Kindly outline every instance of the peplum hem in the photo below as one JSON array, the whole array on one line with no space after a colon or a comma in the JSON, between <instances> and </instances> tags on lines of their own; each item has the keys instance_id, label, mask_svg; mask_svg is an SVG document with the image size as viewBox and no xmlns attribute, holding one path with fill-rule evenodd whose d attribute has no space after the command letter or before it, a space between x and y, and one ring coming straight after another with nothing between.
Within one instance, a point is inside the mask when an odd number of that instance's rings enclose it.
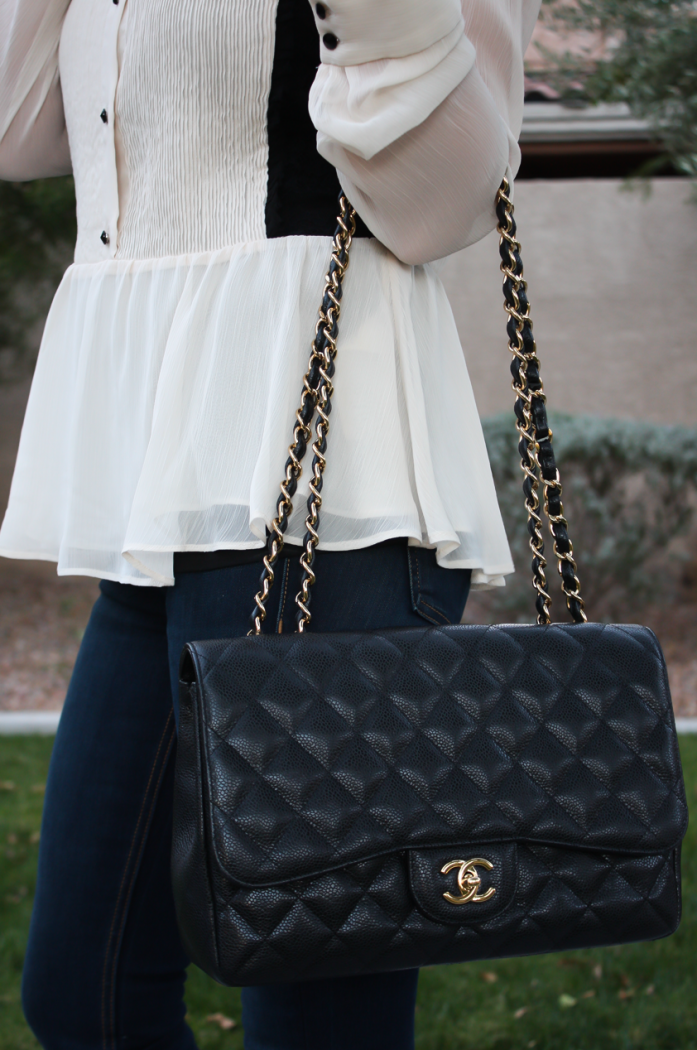
<instances>
[{"instance_id":1,"label":"peplum hem","mask_svg":"<svg viewBox=\"0 0 697 1050\"><path fill-rule=\"evenodd\" d=\"M138 585L172 585L172 551L261 547L274 512L330 251L330 238L301 236L239 244L213 252L140 260L113 260L68 268L49 312L26 414L8 508L0 533L0 555L57 561L59 574L90 575ZM433 268L402 264L375 240L355 240L342 309L319 546L334 550L359 548L397 535L436 549L441 566L473 569L473 586L498 586L513 567L496 497L479 418L450 306ZM303 534L309 455L287 536L297 542Z\"/></svg>"}]
</instances>

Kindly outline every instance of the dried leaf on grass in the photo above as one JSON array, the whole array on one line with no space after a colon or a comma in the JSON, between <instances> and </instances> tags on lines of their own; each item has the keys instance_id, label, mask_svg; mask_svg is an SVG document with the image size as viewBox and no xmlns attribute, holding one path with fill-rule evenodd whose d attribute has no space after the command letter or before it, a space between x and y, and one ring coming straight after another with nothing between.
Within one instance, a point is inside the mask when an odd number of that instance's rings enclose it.
<instances>
[{"instance_id":1,"label":"dried leaf on grass","mask_svg":"<svg viewBox=\"0 0 697 1050\"><path fill-rule=\"evenodd\" d=\"M583 968L588 964L586 960L561 956L557 960L557 965L559 968L570 969L579 969Z\"/></svg>"},{"instance_id":2,"label":"dried leaf on grass","mask_svg":"<svg viewBox=\"0 0 697 1050\"><path fill-rule=\"evenodd\" d=\"M577 999L566 993L564 993L559 996L558 1000L559 1006L563 1009L574 1007L577 1003Z\"/></svg>"},{"instance_id":3,"label":"dried leaf on grass","mask_svg":"<svg viewBox=\"0 0 697 1050\"><path fill-rule=\"evenodd\" d=\"M21 886L12 894L6 895L5 899L7 903L18 904L27 896L28 892L27 887Z\"/></svg>"},{"instance_id":4,"label":"dried leaf on grass","mask_svg":"<svg viewBox=\"0 0 697 1050\"><path fill-rule=\"evenodd\" d=\"M223 1030L230 1030L236 1027L237 1022L233 1019L219 1012L206 1016L206 1022L216 1024Z\"/></svg>"},{"instance_id":5,"label":"dried leaf on grass","mask_svg":"<svg viewBox=\"0 0 697 1050\"><path fill-rule=\"evenodd\" d=\"M483 981L487 983L495 983L498 979L498 975L494 972L489 971L481 972L480 976Z\"/></svg>"},{"instance_id":6,"label":"dried leaf on grass","mask_svg":"<svg viewBox=\"0 0 697 1050\"><path fill-rule=\"evenodd\" d=\"M529 1008L527 1007L522 1007L515 1011L514 1016L516 1020L520 1019L528 1012Z\"/></svg>"}]
</instances>

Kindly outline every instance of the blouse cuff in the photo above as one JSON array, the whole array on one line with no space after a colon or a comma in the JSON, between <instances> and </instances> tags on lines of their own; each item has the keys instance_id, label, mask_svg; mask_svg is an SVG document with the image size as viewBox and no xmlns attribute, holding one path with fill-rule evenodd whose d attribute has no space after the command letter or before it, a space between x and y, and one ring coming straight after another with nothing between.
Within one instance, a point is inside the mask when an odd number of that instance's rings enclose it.
<instances>
[{"instance_id":1,"label":"blouse cuff","mask_svg":"<svg viewBox=\"0 0 697 1050\"><path fill-rule=\"evenodd\" d=\"M425 50L402 58L386 59L348 67L320 65L309 95L309 114L318 132L317 144L319 152L327 159L328 140L367 160L425 120L442 101L458 86L475 64L476 52L461 23L448 34Z\"/></svg>"},{"instance_id":2,"label":"blouse cuff","mask_svg":"<svg viewBox=\"0 0 697 1050\"><path fill-rule=\"evenodd\" d=\"M322 63L335 66L352 66L387 58L400 58L422 51L449 34L462 20L461 0L328 0L320 2L310 0L320 38L320 55Z\"/></svg>"},{"instance_id":3,"label":"blouse cuff","mask_svg":"<svg viewBox=\"0 0 697 1050\"><path fill-rule=\"evenodd\" d=\"M33 111L26 115L26 124L33 125L50 91L55 88L58 59L58 47L62 25L70 0L43 0L23 4L16 0L0 4L0 140L4 137L28 96L32 95Z\"/></svg>"}]
</instances>

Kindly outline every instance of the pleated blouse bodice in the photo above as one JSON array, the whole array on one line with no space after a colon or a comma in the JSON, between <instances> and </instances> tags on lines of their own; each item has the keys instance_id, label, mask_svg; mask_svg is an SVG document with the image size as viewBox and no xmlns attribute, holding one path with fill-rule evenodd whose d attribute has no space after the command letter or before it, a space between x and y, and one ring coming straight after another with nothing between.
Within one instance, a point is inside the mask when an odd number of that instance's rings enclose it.
<instances>
[{"instance_id":1,"label":"pleated blouse bodice","mask_svg":"<svg viewBox=\"0 0 697 1050\"><path fill-rule=\"evenodd\" d=\"M75 260L60 285L48 318L26 416L8 510L0 534L0 554L56 560L59 573L80 573L144 585L172 584L172 551L259 547L273 514L327 264L341 185L361 214L345 289L320 545L333 550L358 547L400 534L437 549L441 565L472 568L475 584L498 583L512 567L466 367L447 298L429 260L477 239L492 227L495 186L516 167L523 51L536 11L536 0L401 1L402 33L392 32L394 0L374 4L343 0L330 7L291 0L0 0L8 41L0 74L0 175L14 179L73 170L79 223ZM299 514L289 530L296 541L304 531Z\"/></svg>"},{"instance_id":2,"label":"pleated blouse bodice","mask_svg":"<svg viewBox=\"0 0 697 1050\"><path fill-rule=\"evenodd\" d=\"M120 29L122 59L115 101L120 219L116 258L144 258L214 250L234 244L265 238L264 210L267 187L267 134L268 85L273 64L275 5L267 0L255 0L254 6L206 0L184 5L178 0L152 4L151 0L127 0ZM95 0L74 0L69 18L81 19L80 7Z\"/></svg>"}]
</instances>

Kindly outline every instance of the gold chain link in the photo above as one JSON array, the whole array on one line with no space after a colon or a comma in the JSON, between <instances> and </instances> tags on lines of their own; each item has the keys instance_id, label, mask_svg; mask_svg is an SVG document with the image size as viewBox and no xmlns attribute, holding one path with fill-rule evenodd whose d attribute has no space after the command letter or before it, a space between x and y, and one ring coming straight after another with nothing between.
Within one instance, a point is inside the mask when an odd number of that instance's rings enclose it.
<instances>
[{"instance_id":1,"label":"gold chain link","mask_svg":"<svg viewBox=\"0 0 697 1050\"><path fill-rule=\"evenodd\" d=\"M336 343L341 306L342 281L349 263L349 254L356 227L356 213L346 198L342 196L337 233L334 242L330 267L326 277L325 291L317 325L324 337L317 398L316 438L313 444L312 478L309 483L308 513L305 522L304 548L300 563L303 573L300 592L294 598L299 611L297 619L298 632L302 633L311 621L310 603L310 590L316 579L312 566L318 540L319 514L322 503L321 491L326 460L325 455L331 407L333 363L337 351Z\"/></svg>"},{"instance_id":2,"label":"gold chain link","mask_svg":"<svg viewBox=\"0 0 697 1050\"><path fill-rule=\"evenodd\" d=\"M317 425L317 439L314 444L313 478L306 527L313 541L306 540L301 562L305 575L301 594L296 599L304 622L299 631L311 621L308 608L309 590L315 578L311 568L315 546L318 540L317 529L321 499L319 491L326 462L322 454L328 428L328 406L333 390L330 379L336 348L337 323L340 313L341 282L349 261L349 253L356 226L356 214L346 197L342 194L329 269L325 277L325 285L307 370L303 380L303 386L283 481L280 486L281 494L277 503L277 513L271 524L260 589L255 596L250 634L260 634L266 615L266 603L275 579L274 567L284 546L284 535L293 508L292 499L302 472L301 462L312 434L311 419L315 406L319 414Z\"/></svg>"},{"instance_id":3,"label":"gold chain link","mask_svg":"<svg viewBox=\"0 0 697 1050\"><path fill-rule=\"evenodd\" d=\"M538 624L551 623L551 599L546 590L545 560L539 508L539 476L542 480L544 491L544 509L547 516L566 604L574 619L580 622L587 622L571 543L568 539L568 552L560 548L554 527L568 528L568 524L563 514L562 489L558 469L553 479L546 479L540 469L539 458L541 440L551 443L552 429L539 441L534 421L533 398L545 403L546 397L541 380L531 389L528 382L528 369L533 365L539 378L539 361L535 342L531 335L532 323L521 257L521 247L516 235L509 181L504 178L496 198L497 204L503 203L503 217L498 224L500 243L508 248L508 262L502 261L500 268L504 276L504 308L513 324L509 328L509 349L519 364L512 386L517 398L516 425L520 436L521 466L525 475L525 503L528 514L529 545L533 555L533 586L537 592ZM559 514L550 513L549 498L554 491L559 502ZM529 334L527 351L525 347L524 335L527 324ZM563 573L562 568L565 563L572 572Z\"/></svg>"},{"instance_id":4,"label":"gold chain link","mask_svg":"<svg viewBox=\"0 0 697 1050\"><path fill-rule=\"evenodd\" d=\"M524 488L536 602L539 624L551 623L551 600L547 588L539 490L540 477L544 493L544 510L548 518L557 563L568 608L577 622L587 621L571 543L566 534L568 525L563 513L559 472L549 479L540 468L540 444L547 442L550 457L552 432L537 433L535 399L542 407L546 399L539 375L539 361L532 332L531 312L516 233L509 181L504 178L496 198L504 284L504 307L509 319L509 348L515 359L513 389L516 395L516 424L520 437L521 466L525 475ZM303 572L301 589L296 596L298 632L302 633L311 622L310 602L311 590L316 578L313 565L317 544L328 433L343 278L349 263L349 254L356 226L356 212L342 193L331 258L303 387L275 516L271 525L260 588L256 595L250 634L260 634L266 615L266 603L275 578L274 567L284 546L284 535L293 506L292 501L302 469L301 463L311 436L311 421L315 411L317 416L305 538L300 562ZM549 501L553 494L558 504L558 513L552 514ZM531 368L536 382L531 386ZM559 537L568 549L560 547Z\"/></svg>"}]
</instances>

